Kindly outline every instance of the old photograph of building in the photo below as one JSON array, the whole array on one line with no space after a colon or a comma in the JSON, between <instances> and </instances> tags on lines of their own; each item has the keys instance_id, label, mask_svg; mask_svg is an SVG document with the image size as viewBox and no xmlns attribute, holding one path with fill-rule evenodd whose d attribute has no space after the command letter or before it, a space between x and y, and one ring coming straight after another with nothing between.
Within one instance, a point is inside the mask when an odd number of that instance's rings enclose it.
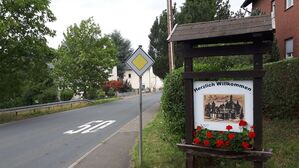
<instances>
[{"instance_id":1,"label":"old photograph of building","mask_svg":"<svg viewBox=\"0 0 299 168\"><path fill-rule=\"evenodd\" d=\"M204 120L206 121L221 122L235 122L235 123L239 122L239 120L244 118L244 108L245 96L240 94L206 94L208 95L204 95Z\"/></svg>"}]
</instances>

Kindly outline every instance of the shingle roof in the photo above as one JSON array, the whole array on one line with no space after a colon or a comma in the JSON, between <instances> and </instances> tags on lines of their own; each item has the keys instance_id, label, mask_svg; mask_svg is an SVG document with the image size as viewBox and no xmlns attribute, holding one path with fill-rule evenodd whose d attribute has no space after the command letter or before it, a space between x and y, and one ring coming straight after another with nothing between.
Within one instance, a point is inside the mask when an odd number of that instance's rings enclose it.
<instances>
[{"instance_id":1,"label":"shingle roof","mask_svg":"<svg viewBox=\"0 0 299 168\"><path fill-rule=\"evenodd\" d=\"M221 38L229 36L247 35L251 35L255 33L266 32L272 32L272 23L270 15L265 15L261 16L248 17L239 19L232 19L216 21L185 24L183 24L176 26L172 33L167 40L172 41L183 41L203 39L210 39Z\"/></svg>"}]
</instances>

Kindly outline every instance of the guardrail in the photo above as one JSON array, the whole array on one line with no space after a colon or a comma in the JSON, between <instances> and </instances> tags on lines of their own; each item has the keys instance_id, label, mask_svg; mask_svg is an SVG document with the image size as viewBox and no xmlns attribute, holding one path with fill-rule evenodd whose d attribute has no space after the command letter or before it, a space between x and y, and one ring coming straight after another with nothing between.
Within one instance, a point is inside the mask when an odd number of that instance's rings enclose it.
<instances>
[{"instance_id":1,"label":"guardrail","mask_svg":"<svg viewBox=\"0 0 299 168\"><path fill-rule=\"evenodd\" d=\"M47 108L49 108L61 105L66 105L71 104L71 106L76 103L83 102L92 102L92 101L85 99L81 99L83 100L77 100L65 101L55 102L51 103L41 104L26 106L16 107L12 108L0 109L0 113L6 113L15 112L15 113L28 111L40 109Z\"/></svg>"}]
</instances>

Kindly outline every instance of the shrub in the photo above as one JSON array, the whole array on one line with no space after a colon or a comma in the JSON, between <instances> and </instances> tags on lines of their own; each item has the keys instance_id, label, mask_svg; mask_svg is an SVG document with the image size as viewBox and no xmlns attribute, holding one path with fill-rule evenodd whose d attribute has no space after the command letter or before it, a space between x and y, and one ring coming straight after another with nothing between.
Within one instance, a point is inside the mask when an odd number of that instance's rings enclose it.
<instances>
[{"instance_id":1,"label":"shrub","mask_svg":"<svg viewBox=\"0 0 299 168\"><path fill-rule=\"evenodd\" d=\"M106 94L104 90L103 89L99 89L97 92L98 98L105 98Z\"/></svg>"},{"instance_id":2,"label":"shrub","mask_svg":"<svg viewBox=\"0 0 299 168\"><path fill-rule=\"evenodd\" d=\"M132 87L130 82L127 80L124 82L123 81L123 85L122 88L118 91L123 92L131 92L132 91Z\"/></svg>"},{"instance_id":3,"label":"shrub","mask_svg":"<svg viewBox=\"0 0 299 168\"><path fill-rule=\"evenodd\" d=\"M266 74L264 78L264 85L263 89L264 99L264 113L266 117L273 118L278 118L282 119L284 118L295 119L299 119L299 110L298 112L299 106L299 58L295 59L285 60L273 63L267 64L264 67L266 71Z\"/></svg>"},{"instance_id":4,"label":"shrub","mask_svg":"<svg viewBox=\"0 0 299 168\"><path fill-rule=\"evenodd\" d=\"M112 97L116 95L116 93L113 89L109 89L106 93L106 94L108 97Z\"/></svg>"},{"instance_id":5,"label":"shrub","mask_svg":"<svg viewBox=\"0 0 299 168\"><path fill-rule=\"evenodd\" d=\"M66 101L71 100L74 94L74 91L70 89L65 89L61 91L61 93L60 97L62 101Z\"/></svg>"},{"instance_id":6,"label":"shrub","mask_svg":"<svg viewBox=\"0 0 299 168\"><path fill-rule=\"evenodd\" d=\"M58 100L57 96L58 90L56 86L51 86L53 87L45 88L47 89L40 91L43 92L35 96L34 97L36 101L37 102L42 104L47 103L59 101Z\"/></svg>"},{"instance_id":7,"label":"shrub","mask_svg":"<svg viewBox=\"0 0 299 168\"><path fill-rule=\"evenodd\" d=\"M86 95L84 95L84 98L89 99L91 100L96 99L98 98L97 89L95 88L89 88L86 93Z\"/></svg>"},{"instance_id":8,"label":"shrub","mask_svg":"<svg viewBox=\"0 0 299 168\"><path fill-rule=\"evenodd\" d=\"M111 80L113 81L109 81L105 82L104 86L104 90L107 92L108 90L112 89L116 91L119 91L123 86L123 82L120 80Z\"/></svg>"}]
</instances>

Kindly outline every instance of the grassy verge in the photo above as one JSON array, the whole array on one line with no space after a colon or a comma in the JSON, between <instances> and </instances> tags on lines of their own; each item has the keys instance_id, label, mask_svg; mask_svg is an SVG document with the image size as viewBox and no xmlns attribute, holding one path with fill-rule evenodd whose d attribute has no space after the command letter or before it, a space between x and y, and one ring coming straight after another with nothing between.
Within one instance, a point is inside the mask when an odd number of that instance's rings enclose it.
<instances>
[{"instance_id":1,"label":"grassy verge","mask_svg":"<svg viewBox=\"0 0 299 168\"><path fill-rule=\"evenodd\" d=\"M99 99L92 102L81 102L75 103L71 105L70 104L60 105L52 107L41 108L39 109L21 112L15 113L14 112L8 113L0 113L0 124L24 119L31 118L44 115L51 114L55 113L69 110L76 109L93 105L106 103L114 101L120 99L118 98L115 97L111 98Z\"/></svg>"},{"instance_id":2,"label":"grassy verge","mask_svg":"<svg viewBox=\"0 0 299 168\"><path fill-rule=\"evenodd\" d=\"M273 156L265 165L265 167L270 168L295 168L299 167L299 121L297 120L292 121L284 120L264 120L264 140L265 148L273 148ZM144 147L143 157L144 159L144 167L165 168L179 168L184 167L185 161L185 157L183 153L179 151L177 147L173 143L169 142L167 137L172 137L163 129L165 128L163 118L160 112L152 123L145 128L144 131L143 141ZM240 167L241 168L249 168L253 167L250 162L218 159L211 160L207 166L207 161L202 159L200 161L201 167L226 168ZM134 148L133 158L133 162L132 167L138 167L138 147L137 142Z\"/></svg>"},{"instance_id":3,"label":"grassy verge","mask_svg":"<svg viewBox=\"0 0 299 168\"><path fill-rule=\"evenodd\" d=\"M185 160L184 154L176 148L176 146L172 144L167 142L168 137L166 136L170 136L172 135L167 135L164 130L164 127L163 118L160 112L159 112L154 120L144 129L143 134L143 164L142 168L178 168L183 166L184 164L184 158ZM134 147L133 160L132 167L139 167L138 162L138 142L137 142Z\"/></svg>"}]
</instances>

